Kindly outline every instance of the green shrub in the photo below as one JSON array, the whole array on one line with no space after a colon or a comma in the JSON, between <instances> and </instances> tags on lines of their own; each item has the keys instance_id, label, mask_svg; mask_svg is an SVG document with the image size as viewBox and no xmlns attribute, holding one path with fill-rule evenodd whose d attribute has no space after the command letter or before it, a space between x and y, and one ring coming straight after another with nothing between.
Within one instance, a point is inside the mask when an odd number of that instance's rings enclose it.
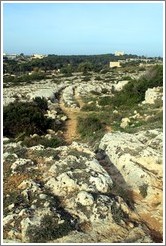
<instances>
[{"instance_id":1,"label":"green shrub","mask_svg":"<svg viewBox=\"0 0 166 246\"><path fill-rule=\"evenodd\" d=\"M58 224L58 217L49 215L45 215L42 219L40 225L40 226L33 225L29 226L27 231L27 235L29 238L29 242L32 243L45 243L51 240L53 240L64 236L68 234L72 229L72 228L68 220L64 220L64 222L60 224Z\"/></svg>"},{"instance_id":2,"label":"green shrub","mask_svg":"<svg viewBox=\"0 0 166 246\"><path fill-rule=\"evenodd\" d=\"M96 111L99 109L97 108L95 103L91 103L93 104L88 104L83 106L81 109L83 111Z\"/></svg>"},{"instance_id":3,"label":"green shrub","mask_svg":"<svg viewBox=\"0 0 166 246\"><path fill-rule=\"evenodd\" d=\"M109 96L103 96L105 97L101 97L99 100L99 105L104 106L112 104L112 98Z\"/></svg>"},{"instance_id":4,"label":"green shrub","mask_svg":"<svg viewBox=\"0 0 166 246\"><path fill-rule=\"evenodd\" d=\"M86 82L90 81L91 78L88 76L86 76L81 80Z\"/></svg>"},{"instance_id":5,"label":"green shrub","mask_svg":"<svg viewBox=\"0 0 166 246\"><path fill-rule=\"evenodd\" d=\"M46 148L50 147L51 148L55 148L64 144L64 141L61 139L57 137L54 137L50 139L44 138L43 138L40 144L44 146Z\"/></svg>"},{"instance_id":6,"label":"green shrub","mask_svg":"<svg viewBox=\"0 0 166 246\"><path fill-rule=\"evenodd\" d=\"M64 141L58 137L53 137L50 139L43 137L37 136L32 138L30 137L25 137L22 143L24 145L28 147L30 147L38 145L42 145L46 148L50 147L51 148L55 148L60 146L64 144Z\"/></svg>"},{"instance_id":7,"label":"green shrub","mask_svg":"<svg viewBox=\"0 0 166 246\"><path fill-rule=\"evenodd\" d=\"M103 130L103 124L101 122L96 116L91 115L86 118L78 118L78 131L81 136L81 137L85 138L83 137L88 137L92 136L98 132L101 132L99 131Z\"/></svg>"},{"instance_id":8,"label":"green shrub","mask_svg":"<svg viewBox=\"0 0 166 246\"><path fill-rule=\"evenodd\" d=\"M109 92L108 89L104 88L103 87L102 92L103 94L107 94Z\"/></svg>"},{"instance_id":9,"label":"green shrub","mask_svg":"<svg viewBox=\"0 0 166 246\"><path fill-rule=\"evenodd\" d=\"M112 216L114 220L117 224L120 224L121 222L121 220L123 220L129 217L128 216L128 215L123 212L121 208L117 206L116 202L114 201L111 207Z\"/></svg>"},{"instance_id":10,"label":"green shrub","mask_svg":"<svg viewBox=\"0 0 166 246\"><path fill-rule=\"evenodd\" d=\"M43 97L42 98L40 97L35 97L33 101L34 101L39 108L44 111L48 109L48 106L47 99Z\"/></svg>"},{"instance_id":11,"label":"green shrub","mask_svg":"<svg viewBox=\"0 0 166 246\"><path fill-rule=\"evenodd\" d=\"M98 95L96 96L101 95L101 93L97 91L91 91L92 96L93 95Z\"/></svg>"},{"instance_id":12,"label":"green shrub","mask_svg":"<svg viewBox=\"0 0 166 246\"><path fill-rule=\"evenodd\" d=\"M145 71L146 69L144 67L140 67L139 70L140 71Z\"/></svg>"},{"instance_id":13,"label":"green shrub","mask_svg":"<svg viewBox=\"0 0 166 246\"><path fill-rule=\"evenodd\" d=\"M134 80L130 80L124 87L122 91L116 92L114 97L112 99L112 104L116 107L124 107L125 109L125 106L130 107L132 107L139 103L143 101L145 97L145 93L148 88L151 88L159 86L163 86L163 70L162 66L154 66L148 70L145 76L141 77L138 81Z\"/></svg>"},{"instance_id":14,"label":"green shrub","mask_svg":"<svg viewBox=\"0 0 166 246\"><path fill-rule=\"evenodd\" d=\"M26 74L21 76L15 76L17 77L12 76L8 76L4 77L4 82L12 82L14 84L19 84L21 82L28 82L36 80L37 81L44 79L46 77L44 73L39 72L35 72L30 75Z\"/></svg>"},{"instance_id":15,"label":"green shrub","mask_svg":"<svg viewBox=\"0 0 166 246\"><path fill-rule=\"evenodd\" d=\"M47 129L52 127L53 123L53 120L44 116L44 112L33 102L25 102L14 102L16 103L11 103L8 105L4 107L3 114L3 126L4 136L11 137L15 137L19 135L20 134L24 133L24 135L28 135L36 133L40 135L46 132Z\"/></svg>"},{"instance_id":16,"label":"green shrub","mask_svg":"<svg viewBox=\"0 0 166 246\"><path fill-rule=\"evenodd\" d=\"M123 80L131 80L131 77L129 76L125 76L124 75Z\"/></svg>"},{"instance_id":17,"label":"green shrub","mask_svg":"<svg viewBox=\"0 0 166 246\"><path fill-rule=\"evenodd\" d=\"M145 198L147 195L148 184L144 184L140 186L139 185L139 190L141 195L143 196L141 197Z\"/></svg>"},{"instance_id":18,"label":"green shrub","mask_svg":"<svg viewBox=\"0 0 166 246\"><path fill-rule=\"evenodd\" d=\"M103 79L99 76L97 76L96 75L95 80L101 80Z\"/></svg>"}]
</instances>

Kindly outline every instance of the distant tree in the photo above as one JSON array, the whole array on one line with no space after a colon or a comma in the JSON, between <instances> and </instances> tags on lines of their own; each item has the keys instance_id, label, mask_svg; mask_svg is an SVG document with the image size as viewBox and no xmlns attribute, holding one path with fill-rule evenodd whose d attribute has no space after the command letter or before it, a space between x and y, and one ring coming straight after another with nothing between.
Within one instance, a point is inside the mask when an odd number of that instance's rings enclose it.
<instances>
[{"instance_id":1,"label":"distant tree","mask_svg":"<svg viewBox=\"0 0 166 246\"><path fill-rule=\"evenodd\" d=\"M92 71L92 63L88 62L83 62L79 64L78 69L81 73L82 71L84 75L88 75L86 74L90 71Z\"/></svg>"},{"instance_id":2,"label":"distant tree","mask_svg":"<svg viewBox=\"0 0 166 246\"><path fill-rule=\"evenodd\" d=\"M66 76L72 76L72 66L69 64L61 68L61 72Z\"/></svg>"}]
</instances>

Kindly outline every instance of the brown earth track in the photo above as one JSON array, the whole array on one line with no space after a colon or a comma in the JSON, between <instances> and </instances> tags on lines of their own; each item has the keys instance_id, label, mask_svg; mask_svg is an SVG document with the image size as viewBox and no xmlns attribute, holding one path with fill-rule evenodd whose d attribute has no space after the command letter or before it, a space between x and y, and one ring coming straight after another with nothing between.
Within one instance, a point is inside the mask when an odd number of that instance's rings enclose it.
<instances>
[{"instance_id":1,"label":"brown earth track","mask_svg":"<svg viewBox=\"0 0 166 246\"><path fill-rule=\"evenodd\" d=\"M84 104L80 96L76 95L75 94L75 99L77 102L79 106L79 108L72 108L66 107L61 97L60 100L60 106L62 110L64 113L68 118L65 125L65 130L63 134L63 136L66 142L70 144L72 143L72 141L79 139L79 135L77 131L77 121L78 113L80 116L80 109Z\"/></svg>"},{"instance_id":2,"label":"brown earth track","mask_svg":"<svg viewBox=\"0 0 166 246\"><path fill-rule=\"evenodd\" d=\"M64 131L63 136L66 142L66 143L71 144L73 140L74 141L80 139L80 136L78 132L77 131L77 119L79 116L84 117L86 117L89 113L90 112L85 112L81 111L81 109L85 104L80 96L76 93L75 92L74 98L77 103L80 106L77 108L66 107L64 102L63 101L62 97L60 97L60 99L59 103L60 107L64 113L68 118L65 124L65 128ZM110 132L111 131L111 127L109 126L105 126L105 130L106 132Z\"/></svg>"}]
</instances>

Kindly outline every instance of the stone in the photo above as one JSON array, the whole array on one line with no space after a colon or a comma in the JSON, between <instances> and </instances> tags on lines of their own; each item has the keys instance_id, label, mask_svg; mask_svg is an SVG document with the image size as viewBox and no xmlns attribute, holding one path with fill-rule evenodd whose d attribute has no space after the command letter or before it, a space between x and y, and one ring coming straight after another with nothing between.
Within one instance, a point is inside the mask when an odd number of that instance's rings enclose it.
<instances>
[{"instance_id":1,"label":"stone","mask_svg":"<svg viewBox=\"0 0 166 246\"><path fill-rule=\"evenodd\" d=\"M62 116L61 119L62 121L66 121L67 120L67 116Z\"/></svg>"},{"instance_id":2,"label":"stone","mask_svg":"<svg viewBox=\"0 0 166 246\"><path fill-rule=\"evenodd\" d=\"M32 225L32 221L28 218L24 218L24 220L23 218L20 224L21 226L22 238L22 242L27 242L28 241L27 230L30 225Z\"/></svg>"},{"instance_id":3,"label":"stone","mask_svg":"<svg viewBox=\"0 0 166 246\"><path fill-rule=\"evenodd\" d=\"M128 80L122 80L124 81L119 81L118 83L114 85L114 89L117 91L121 91L123 88L128 82Z\"/></svg>"},{"instance_id":4,"label":"stone","mask_svg":"<svg viewBox=\"0 0 166 246\"><path fill-rule=\"evenodd\" d=\"M30 160L32 159L24 159L20 158L16 160L11 166L12 172L14 171L21 166L26 165L34 165L34 162Z\"/></svg>"},{"instance_id":5,"label":"stone","mask_svg":"<svg viewBox=\"0 0 166 246\"><path fill-rule=\"evenodd\" d=\"M39 198L43 200L47 198L47 195L45 194L41 194L40 193Z\"/></svg>"},{"instance_id":6,"label":"stone","mask_svg":"<svg viewBox=\"0 0 166 246\"><path fill-rule=\"evenodd\" d=\"M117 114L120 113L116 110L113 111L114 114Z\"/></svg>"},{"instance_id":7,"label":"stone","mask_svg":"<svg viewBox=\"0 0 166 246\"><path fill-rule=\"evenodd\" d=\"M3 137L3 143L6 143L10 141L10 139L6 137Z\"/></svg>"},{"instance_id":8,"label":"stone","mask_svg":"<svg viewBox=\"0 0 166 246\"><path fill-rule=\"evenodd\" d=\"M94 203L94 199L92 195L85 191L80 191L77 196L76 201L77 202L78 202L84 206L88 206L93 204Z\"/></svg>"},{"instance_id":9,"label":"stone","mask_svg":"<svg viewBox=\"0 0 166 246\"><path fill-rule=\"evenodd\" d=\"M8 208L10 210L11 210L15 207L14 203L13 203L9 205Z\"/></svg>"},{"instance_id":10,"label":"stone","mask_svg":"<svg viewBox=\"0 0 166 246\"><path fill-rule=\"evenodd\" d=\"M154 88L149 88L145 93L145 101L142 102L145 104L155 104L158 100L158 102L162 103L163 92L162 87L152 87Z\"/></svg>"},{"instance_id":11,"label":"stone","mask_svg":"<svg viewBox=\"0 0 166 246\"><path fill-rule=\"evenodd\" d=\"M121 128L125 128L129 125L130 121L130 119L128 118L122 118L120 126Z\"/></svg>"},{"instance_id":12,"label":"stone","mask_svg":"<svg viewBox=\"0 0 166 246\"><path fill-rule=\"evenodd\" d=\"M15 219L16 215L17 214L11 214L7 215L7 216L3 218L3 224L4 226L9 223L10 223Z\"/></svg>"}]
</instances>

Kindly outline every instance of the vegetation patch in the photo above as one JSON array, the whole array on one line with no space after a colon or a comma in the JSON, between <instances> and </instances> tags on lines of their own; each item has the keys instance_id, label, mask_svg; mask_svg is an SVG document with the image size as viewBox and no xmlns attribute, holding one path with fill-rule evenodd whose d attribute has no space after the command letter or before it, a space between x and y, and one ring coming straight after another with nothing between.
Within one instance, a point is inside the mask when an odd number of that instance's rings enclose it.
<instances>
[{"instance_id":1,"label":"vegetation patch","mask_svg":"<svg viewBox=\"0 0 166 246\"><path fill-rule=\"evenodd\" d=\"M69 151L68 154L69 155L76 156L74 157L78 158L82 157L89 158L91 157L90 153L88 153L80 151L73 149Z\"/></svg>"},{"instance_id":2,"label":"vegetation patch","mask_svg":"<svg viewBox=\"0 0 166 246\"><path fill-rule=\"evenodd\" d=\"M44 100L41 100L37 99L33 102L17 102L11 103L8 105L4 107L3 114L3 128L4 136L9 137L16 137L21 134L24 135L37 134L41 135L47 131L45 130L52 128L53 126L54 121L50 118L48 118L44 116L46 105Z\"/></svg>"},{"instance_id":3,"label":"vegetation patch","mask_svg":"<svg viewBox=\"0 0 166 246\"><path fill-rule=\"evenodd\" d=\"M139 185L139 190L141 195L143 196L141 197L145 198L147 195L148 184L144 184L140 186Z\"/></svg>"},{"instance_id":4,"label":"vegetation patch","mask_svg":"<svg viewBox=\"0 0 166 246\"><path fill-rule=\"evenodd\" d=\"M79 135L80 133L81 138L87 140L87 141L91 141L96 140L102 136L104 132L104 125L97 116L93 115L90 115L85 118L78 117L78 123L77 128Z\"/></svg>"},{"instance_id":5,"label":"vegetation patch","mask_svg":"<svg viewBox=\"0 0 166 246\"><path fill-rule=\"evenodd\" d=\"M121 220L123 220L127 218L128 216L123 212L121 208L117 206L116 202L114 201L111 207L112 216L114 220L117 224L120 224L121 222Z\"/></svg>"},{"instance_id":6,"label":"vegetation patch","mask_svg":"<svg viewBox=\"0 0 166 246\"><path fill-rule=\"evenodd\" d=\"M64 222L60 224L58 224L58 220L59 220L57 216L47 215L45 215L42 219L40 225L40 226L33 225L29 227L27 231L27 235L29 238L29 242L32 243L45 243L51 240L53 240L64 236L68 234L72 229L71 225L68 220L64 220Z\"/></svg>"},{"instance_id":7,"label":"vegetation patch","mask_svg":"<svg viewBox=\"0 0 166 246\"><path fill-rule=\"evenodd\" d=\"M132 108L134 106L139 103L143 101L145 97L145 93L148 88L151 88L159 86L163 86L163 67L158 65L153 67L147 72L147 73L138 80L130 80L129 83L124 86L123 90L115 93L115 95L112 100L113 105L119 107L127 106Z\"/></svg>"},{"instance_id":8,"label":"vegetation patch","mask_svg":"<svg viewBox=\"0 0 166 246\"><path fill-rule=\"evenodd\" d=\"M58 146L64 145L64 140L58 137L53 137L49 139L45 137L43 137L37 136L32 138L30 137L25 137L22 143L22 145L24 145L28 147L30 147L38 145L43 145L45 149L46 148L49 148L47 147L53 148L60 147Z\"/></svg>"},{"instance_id":9,"label":"vegetation patch","mask_svg":"<svg viewBox=\"0 0 166 246\"><path fill-rule=\"evenodd\" d=\"M94 102L90 103L92 104L87 104L82 107L81 110L84 111L88 111L86 112L90 111L88 112L93 111L98 111L98 108Z\"/></svg>"},{"instance_id":10,"label":"vegetation patch","mask_svg":"<svg viewBox=\"0 0 166 246\"><path fill-rule=\"evenodd\" d=\"M43 73L39 72L35 72L30 75L26 74L25 74L21 76L8 76L4 77L4 83L11 82L12 84L13 85L18 86L19 84L21 85L20 81L21 82L26 82L30 83L32 81L38 81L46 78L46 75Z\"/></svg>"},{"instance_id":11,"label":"vegetation patch","mask_svg":"<svg viewBox=\"0 0 166 246\"><path fill-rule=\"evenodd\" d=\"M99 100L99 105L104 106L113 104L112 103L112 98L109 96L103 96L105 97L101 97Z\"/></svg>"}]
</instances>

